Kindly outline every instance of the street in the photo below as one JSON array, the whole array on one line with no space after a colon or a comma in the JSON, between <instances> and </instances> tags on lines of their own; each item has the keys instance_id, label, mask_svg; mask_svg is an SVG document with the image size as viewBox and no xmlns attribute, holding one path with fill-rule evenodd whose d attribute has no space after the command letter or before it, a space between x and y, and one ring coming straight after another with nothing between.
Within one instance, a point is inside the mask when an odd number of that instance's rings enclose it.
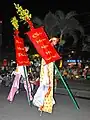
<instances>
[{"instance_id":1,"label":"street","mask_svg":"<svg viewBox=\"0 0 90 120\"><path fill-rule=\"evenodd\" d=\"M73 95L80 98L89 99L90 101L90 80L67 80L67 82L69 86L69 87L73 93ZM57 88L58 87L56 92L57 94L61 94L68 95L68 93L61 81L59 80L58 84Z\"/></svg>"},{"instance_id":2,"label":"street","mask_svg":"<svg viewBox=\"0 0 90 120\"><path fill-rule=\"evenodd\" d=\"M31 108L28 104L28 103L26 95L25 91L24 93L23 91L16 95L14 100L13 103L9 103L7 100L8 90L9 92L8 88L0 88L0 120L90 120L90 100L81 99L77 98L76 99L80 107L80 109L78 110L75 108L70 98L68 97L70 96L60 95L55 95L56 103L56 104L53 109L53 113L52 114L44 113L40 117L40 112L38 111L36 107L32 106Z\"/></svg>"}]
</instances>

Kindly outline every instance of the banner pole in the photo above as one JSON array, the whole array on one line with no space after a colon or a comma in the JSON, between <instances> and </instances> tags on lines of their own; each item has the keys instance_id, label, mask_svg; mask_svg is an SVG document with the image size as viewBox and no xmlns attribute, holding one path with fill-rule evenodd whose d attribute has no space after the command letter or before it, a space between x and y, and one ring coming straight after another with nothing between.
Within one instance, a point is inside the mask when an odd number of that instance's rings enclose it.
<instances>
[{"instance_id":1,"label":"banner pole","mask_svg":"<svg viewBox=\"0 0 90 120\"><path fill-rule=\"evenodd\" d=\"M75 99L74 95L72 94L71 89L70 89L68 84L67 83L63 78L60 72L54 62L54 65L58 73L58 75L59 75L61 80L64 85L64 86L69 94L69 95L73 102L76 108L76 109L80 109L78 104L76 100Z\"/></svg>"},{"instance_id":2,"label":"banner pole","mask_svg":"<svg viewBox=\"0 0 90 120\"><path fill-rule=\"evenodd\" d=\"M27 73L26 66L23 66L25 76L27 89L27 97L29 105L31 105L30 98L29 90L28 85L28 77Z\"/></svg>"}]
</instances>

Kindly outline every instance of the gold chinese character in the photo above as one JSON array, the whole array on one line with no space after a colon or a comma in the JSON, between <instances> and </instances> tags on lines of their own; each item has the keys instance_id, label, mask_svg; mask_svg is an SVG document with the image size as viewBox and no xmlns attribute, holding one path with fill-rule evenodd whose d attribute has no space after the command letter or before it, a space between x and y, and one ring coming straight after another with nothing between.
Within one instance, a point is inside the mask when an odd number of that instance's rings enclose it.
<instances>
[{"instance_id":1,"label":"gold chinese character","mask_svg":"<svg viewBox=\"0 0 90 120\"><path fill-rule=\"evenodd\" d=\"M48 47L48 45L44 45L40 47L43 48L44 48L44 49Z\"/></svg>"},{"instance_id":2,"label":"gold chinese character","mask_svg":"<svg viewBox=\"0 0 90 120\"><path fill-rule=\"evenodd\" d=\"M40 39L35 41L38 43L41 43L42 41L42 39Z\"/></svg>"},{"instance_id":3,"label":"gold chinese character","mask_svg":"<svg viewBox=\"0 0 90 120\"><path fill-rule=\"evenodd\" d=\"M53 52L49 51L47 52L45 53L47 54L51 54Z\"/></svg>"},{"instance_id":4,"label":"gold chinese character","mask_svg":"<svg viewBox=\"0 0 90 120\"><path fill-rule=\"evenodd\" d=\"M22 44L22 42L20 42L17 40L16 39L16 43Z\"/></svg>"},{"instance_id":5,"label":"gold chinese character","mask_svg":"<svg viewBox=\"0 0 90 120\"><path fill-rule=\"evenodd\" d=\"M43 33L37 33L37 32L33 34L32 37L35 38L36 38L42 34Z\"/></svg>"},{"instance_id":6,"label":"gold chinese character","mask_svg":"<svg viewBox=\"0 0 90 120\"><path fill-rule=\"evenodd\" d=\"M48 58L48 59L45 60L51 60L53 58L51 57Z\"/></svg>"},{"instance_id":7,"label":"gold chinese character","mask_svg":"<svg viewBox=\"0 0 90 120\"><path fill-rule=\"evenodd\" d=\"M24 48L18 47L16 48L19 50L24 50Z\"/></svg>"}]
</instances>

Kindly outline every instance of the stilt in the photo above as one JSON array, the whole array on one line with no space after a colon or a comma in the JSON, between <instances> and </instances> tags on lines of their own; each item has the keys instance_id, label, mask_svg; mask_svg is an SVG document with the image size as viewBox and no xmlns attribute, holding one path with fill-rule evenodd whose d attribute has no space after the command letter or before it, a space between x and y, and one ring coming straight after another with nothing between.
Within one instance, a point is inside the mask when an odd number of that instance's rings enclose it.
<instances>
[{"instance_id":1,"label":"stilt","mask_svg":"<svg viewBox=\"0 0 90 120\"><path fill-rule=\"evenodd\" d=\"M27 88L27 96L29 105L32 106L31 104L29 91L28 84L28 78L27 71L25 66L23 66L24 70L25 77Z\"/></svg>"},{"instance_id":2,"label":"stilt","mask_svg":"<svg viewBox=\"0 0 90 120\"><path fill-rule=\"evenodd\" d=\"M64 80L60 72L54 62L55 69L56 69L61 80L64 85L64 86L69 94L70 98L71 98L76 108L76 109L80 109L78 104L77 101L76 101L74 96L73 93L72 93L70 88L69 87L68 82L67 84L66 80Z\"/></svg>"},{"instance_id":3,"label":"stilt","mask_svg":"<svg viewBox=\"0 0 90 120\"><path fill-rule=\"evenodd\" d=\"M41 117L43 112L41 111L40 111L40 115Z\"/></svg>"}]
</instances>

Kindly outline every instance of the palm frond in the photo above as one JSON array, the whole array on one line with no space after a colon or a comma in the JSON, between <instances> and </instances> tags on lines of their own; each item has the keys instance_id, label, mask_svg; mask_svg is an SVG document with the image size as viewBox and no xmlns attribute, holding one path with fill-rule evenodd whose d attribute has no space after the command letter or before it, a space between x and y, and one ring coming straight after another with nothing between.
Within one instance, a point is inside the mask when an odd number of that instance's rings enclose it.
<instances>
[{"instance_id":1,"label":"palm frond","mask_svg":"<svg viewBox=\"0 0 90 120\"><path fill-rule=\"evenodd\" d=\"M52 34L49 32L53 30L52 29L56 26L57 26L58 22L56 16L51 12L50 12L47 14L46 15L44 19L44 23L45 29L48 34Z\"/></svg>"},{"instance_id":2,"label":"palm frond","mask_svg":"<svg viewBox=\"0 0 90 120\"><path fill-rule=\"evenodd\" d=\"M79 24L76 28L76 30L80 31L81 35L84 36L84 28L80 25Z\"/></svg>"},{"instance_id":3,"label":"palm frond","mask_svg":"<svg viewBox=\"0 0 90 120\"><path fill-rule=\"evenodd\" d=\"M72 30L71 29L70 34L73 38L74 39L73 44L74 47L76 45L78 41L78 37L76 33L76 31Z\"/></svg>"},{"instance_id":4,"label":"palm frond","mask_svg":"<svg viewBox=\"0 0 90 120\"><path fill-rule=\"evenodd\" d=\"M82 51L88 51L86 52L90 51L90 46L86 45L88 44L83 44ZM88 50L88 48L89 48L89 49Z\"/></svg>"},{"instance_id":5,"label":"palm frond","mask_svg":"<svg viewBox=\"0 0 90 120\"><path fill-rule=\"evenodd\" d=\"M65 19L69 19L77 15L76 11L72 11L68 13L67 14L65 18Z\"/></svg>"},{"instance_id":6,"label":"palm frond","mask_svg":"<svg viewBox=\"0 0 90 120\"><path fill-rule=\"evenodd\" d=\"M73 37L73 44L71 45L75 46L76 45L78 41L78 37L75 30L69 29L71 28L66 28L63 32L64 35L68 34L68 35Z\"/></svg>"},{"instance_id":7,"label":"palm frond","mask_svg":"<svg viewBox=\"0 0 90 120\"><path fill-rule=\"evenodd\" d=\"M33 23L37 24L38 26L42 26L43 25L43 21L38 17L35 17L32 19Z\"/></svg>"},{"instance_id":8,"label":"palm frond","mask_svg":"<svg viewBox=\"0 0 90 120\"><path fill-rule=\"evenodd\" d=\"M75 18L71 18L73 19L66 19L67 26L70 28L74 29L78 27L79 25L78 19L77 21Z\"/></svg>"},{"instance_id":9,"label":"palm frond","mask_svg":"<svg viewBox=\"0 0 90 120\"><path fill-rule=\"evenodd\" d=\"M46 15L44 19L44 24L50 28L54 26L55 24L56 26L57 21L56 16L51 12L50 12L47 14Z\"/></svg>"},{"instance_id":10,"label":"palm frond","mask_svg":"<svg viewBox=\"0 0 90 120\"><path fill-rule=\"evenodd\" d=\"M61 34L61 33L60 29L58 25L54 26L53 28L49 30L49 36L54 37Z\"/></svg>"},{"instance_id":11,"label":"palm frond","mask_svg":"<svg viewBox=\"0 0 90 120\"><path fill-rule=\"evenodd\" d=\"M65 15L63 11L57 10L55 13L55 15L59 21L65 19Z\"/></svg>"}]
</instances>

